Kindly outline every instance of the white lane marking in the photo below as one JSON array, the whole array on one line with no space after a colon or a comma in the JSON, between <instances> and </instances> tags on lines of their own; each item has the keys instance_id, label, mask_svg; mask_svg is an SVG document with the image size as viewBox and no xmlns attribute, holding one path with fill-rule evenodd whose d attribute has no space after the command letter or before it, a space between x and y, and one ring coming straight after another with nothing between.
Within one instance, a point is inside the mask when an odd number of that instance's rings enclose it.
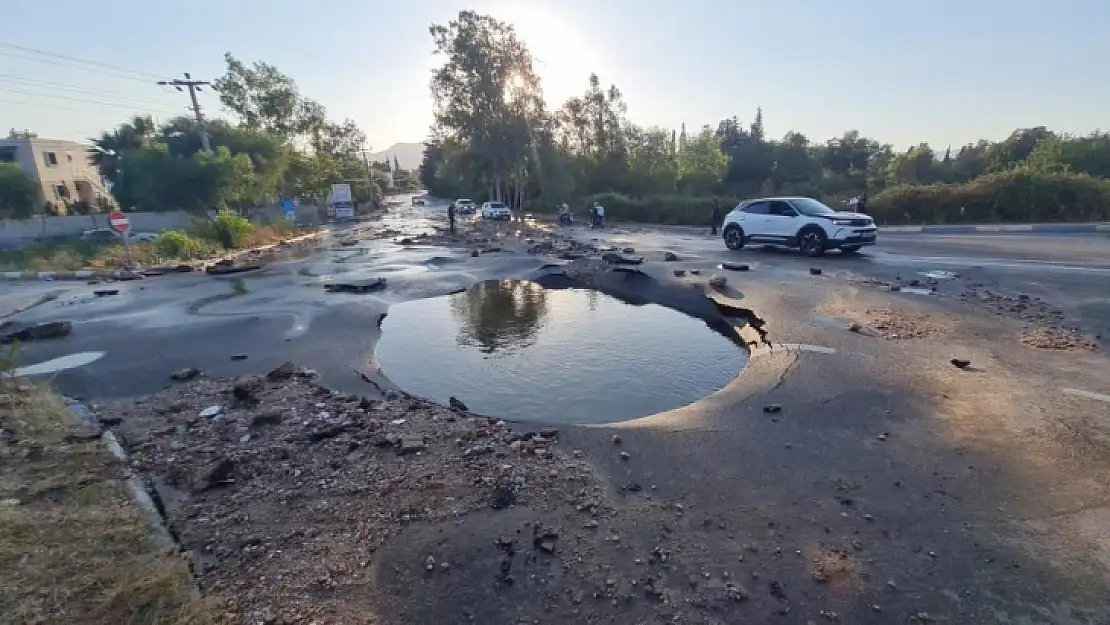
<instances>
[{"instance_id":1,"label":"white lane marking","mask_svg":"<svg viewBox=\"0 0 1110 625\"><path fill-rule=\"evenodd\" d=\"M1110 402L1110 395L1105 395L1079 389L1069 388L1062 388L1062 392L1066 394L1082 397L1089 399L1106 402Z\"/></svg>"},{"instance_id":2,"label":"white lane marking","mask_svg":"<svg viewBox=\"0 0 1110 625\"><path fill-rule=\"evenodd\" d=\"M750 354L750 358L762 355L770 354L776 351L802 351L826 354L835 354L836 350L832 348L817 345L786 343L775 343L775 344L760 346L753 349Z\"/></svg>"},{"instance_id":3,"label":"white lane marking","mask_svg":"<svg viewBox=\"0 0 1110 625\"><path fill-rule=\"evenodd\" d=\"M32 365L16 368L12 374L18 376L33 376L54 373L87 365L100 359L106 354L102 351L95 351L91 352L79 352Z\"/></svg>"}]
</instances>

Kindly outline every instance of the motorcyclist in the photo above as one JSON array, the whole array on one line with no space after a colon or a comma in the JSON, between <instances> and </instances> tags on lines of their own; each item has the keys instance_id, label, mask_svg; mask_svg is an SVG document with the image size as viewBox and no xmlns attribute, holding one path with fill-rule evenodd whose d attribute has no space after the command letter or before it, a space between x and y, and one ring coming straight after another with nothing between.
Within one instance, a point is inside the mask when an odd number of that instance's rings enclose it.
<instances>
[{"instance_id":1,"label":"motorcyclist","mask_svg":"<svg viewBox=\"0 0 1110 625\"><path fill-rule=\"evenodd\" d=\"M567 203L563 203L559 208L558 215L560 223L566 225L571 225L572 219L569 207Z\"/></svg>"},{"instance_id":2,"label":"motorcyclist","mask_svg":"<svg viewBox=\"0 0 1110 625\"><path fill-rule=\"evenodd\" d=\"M593 207L593 213L595 217L597 227L603 228L605 223L605 208L599 202L595 201Z\"/></svg>"}]
</instances>

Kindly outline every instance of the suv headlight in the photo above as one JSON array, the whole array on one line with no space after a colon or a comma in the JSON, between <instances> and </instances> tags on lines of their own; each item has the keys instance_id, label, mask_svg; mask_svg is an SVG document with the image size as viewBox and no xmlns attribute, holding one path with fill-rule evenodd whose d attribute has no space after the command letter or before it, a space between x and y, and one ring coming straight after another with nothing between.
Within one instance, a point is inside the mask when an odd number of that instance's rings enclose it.
<instances>
[{"instance_id":1,"label":"suv headlight","mask_svg":"<svg viewBox=\"0 0 1110 625\"><path fill-rule=\"evenodd\" d=\"M852 220L840 219L835 219L831 222L836 226L852 226Z\"/></svg>"}]
</instances>

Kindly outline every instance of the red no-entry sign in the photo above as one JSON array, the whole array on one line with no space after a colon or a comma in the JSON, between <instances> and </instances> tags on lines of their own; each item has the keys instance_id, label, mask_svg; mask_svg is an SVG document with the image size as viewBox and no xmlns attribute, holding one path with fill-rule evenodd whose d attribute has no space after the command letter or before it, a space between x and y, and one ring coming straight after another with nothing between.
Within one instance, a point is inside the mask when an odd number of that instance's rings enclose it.
<instances>
[{"instance_id":1,"label":"red no-entry sign","mask_svg":"<svg viewBox=\"0 0 1110 625\"><path fill-rule=\"evenodd\" d=\"M128 217L122 212L117 210L112 212L109 217L109 224L111 229L116 232L122 234L127 232L130 228L130 222Z\"/></svg>"}]
</instances>

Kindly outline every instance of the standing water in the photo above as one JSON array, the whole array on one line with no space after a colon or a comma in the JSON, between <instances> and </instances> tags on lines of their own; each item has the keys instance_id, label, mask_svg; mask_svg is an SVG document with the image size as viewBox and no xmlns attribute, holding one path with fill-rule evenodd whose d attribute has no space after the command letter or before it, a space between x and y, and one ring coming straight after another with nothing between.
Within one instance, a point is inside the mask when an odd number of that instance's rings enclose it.
<instances>
[{"instance_id":1,"label":"standing water","mask_svg":"<svg viewBox=\"0 0 1110 625\"><path fill-rule=\"evenodd\" d=\"M451 395L463 401L472 412L512 419L568 423L607 423L637 418L680 407L720 390L737 376L748 358L745 350L701 321L656 304L634 306L595 291L574 289L550 290L524 280L485 281L460 294L401 303L390 308L375 355L384 375L406 391L446 404Z\"/></svg>"}]
</instances>

